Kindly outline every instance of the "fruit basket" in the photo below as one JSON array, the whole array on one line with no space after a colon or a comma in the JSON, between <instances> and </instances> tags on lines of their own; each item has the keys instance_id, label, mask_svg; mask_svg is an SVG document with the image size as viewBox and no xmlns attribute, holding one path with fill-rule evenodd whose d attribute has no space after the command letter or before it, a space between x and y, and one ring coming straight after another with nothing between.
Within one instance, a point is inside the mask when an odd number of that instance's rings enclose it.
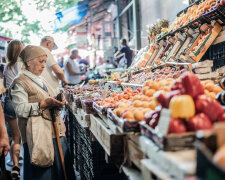
<instances>
[{"instance_id":1,"label":"fruit basket","mask_svg":"<svg viewBox=\"0 0 225 180\"><path fill-rule=\"evenodd\" d=\"M119 127L120 127L120 129L124 132L140 132L140 129L138 121L129 121L125 119L118 117L117 115L113 113L112 109L108 109L107 112L107 116L109 120L110 120Z\"/></svg>"},{"instance_id":2,"label":"fruit basket","mask_svg":"<svg viewBox=\"0 0 225 180\"><path fill-rule=\"evenodd\" d=\"M85 99L87 100L81 100L82 109L84 109L84 111L88 114L96 114L96 112L93 108L93 100Z\"/></svg>"},{"instance_id":3,"label":"fruit basket","mask_svg":"<svg viewBox=\"0 0 225 180\"><path fill-rule=\"evenodd\" d=\"M145 121L143 121L139 123L140 125L141 134L147 137L153 141L159 148L165 151L174 151L188 149L193 149L194 147L195 139L195 133L193 132L189 132L182 134L171 134L164 136L163 137L158 134L157 130L155 130L147 125Z\"/></svg>"}]
</instances>

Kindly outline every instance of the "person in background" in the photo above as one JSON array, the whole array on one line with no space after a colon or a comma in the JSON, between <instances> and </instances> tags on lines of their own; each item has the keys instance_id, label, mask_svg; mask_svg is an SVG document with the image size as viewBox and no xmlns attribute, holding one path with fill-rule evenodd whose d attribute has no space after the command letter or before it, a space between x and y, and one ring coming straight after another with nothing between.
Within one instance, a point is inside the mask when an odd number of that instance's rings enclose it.
<instances>
[{"instance_id":1,"label":"person in background","mask_svg":"<svg viewBox=\"0 0 225 180\"><path fill-rule=\"evenodd\" d=\"M113 64L109 61L111 60L106 60L105 68L107 69L111 69L114 68Z\"/></svg>"},{"instance_id":2,"label":"person in background","mask_svg":"<svg viewBox=\"0 0 225 180\"><path fill-rule=\"evenodd\" d=\"M81 81L81 75L84 75L85 73L86 72L81 73L80 70L78 62L79 60L79 56L78 51L79 50L75 49L73 50L72 51L70 57L66 61L64 65L64 69L66 78L69 84L67 85L73 86L80 83Z\"/></svg>"},{"instance_id":3,"label":"person in background","mask_svg":"<svg viewBox=\"0 0 225 180\"><path fill-rule=\"evenodd\" d=\"M64 57L61 57L58 63L58 64L62 69L64 66Z\"/></svg>"},{"instance_id":4,"label":"person in background","mask_svg":"<svg viewBox=\"0 0 225 180\"><path fill-rule=\"evenodd\" d=\"M64 175L56 139L56 134L53 127L52 118L50 111L51 108L62 108L66 101L64 97L63 97L61 102L54 98L54 92L49 83L41 77L43 71L47 60L47 55L41 47L29 45L22 50L20 56L26 68L26 70L18 75L12 83L9 89L9 93L12 98L13 105L18 118L18 123L23 143L24 151L24 180L64 180ZM58 110L55 113L56 122L58 127L58 134L61 142L66 170L68 180L75 180L75 174L72 166L69 149L65 135L65 127ZM48 166L41 165L52 160L53 157L53 164ZM36 165L32 164L38 161L37 157L44 159ZM39 137L42 130L47 131L42 133L44 137ZM30 138L31 134L37 135L37 137ZM45 138L48 143L47 145L44 140ZM37 142L40 144L31 145ZM49 140L53 142L53 144L49 143ZM53 148L55 152L51 152ZM53 156L50 157L50 152Z\"/></svg>"},{"instance_id":5,"label":"person in background","mask_svg":"<svg viewBox=\"0 0 225 180\"><path fill-rule=\"evenodd\" d=\"M9 88L11 84L17 75L18 75L22 68L23 64L22 62L18 60L19 55L23 49L23 44L18 40L12 40L8 45L7 49L6 58L8 62L5 67L3 74L4 80L4 84L7 90L6 89L6 94L4 102L4 111L5 119L9 125L10 131L12 134L12 141L10 155L11 153L11 158L13 162L13 166L12 171L11 173L13 178L17 178L17 180L20 176L19 162L20 152L20 148L21 138L17 122L17 119L15 111L13 107L12 102L9 96L8 91Z\"/></svg>"},{"instance_id":6,"label":"person in background","mask_svg":"<svg viewBox=\"0 0 225 180\"><path fill-rule=\"evenodd\" d=\"M40 44L46 53L48 58L47 61L46 66L42 74L42 78L43 76L48 83L49 81L50 86L55 90L55 94L56 96L59 92L59 80L61 80L63 86L68 84L67 80L65 78L63 71L60 67L55 59L51 53L51 51L56 49L58 48L54 41L54 39L50 36L46 36L44 37L43 37Z\"/></svg>"},{"instance_id":7,"label":"person in background","mask_svg":"<svg viewBox=\"0 0 225 180\"><path fill-rule=\"evenodd\" d=\"M127 61L127 68L131 65L132 61L133 52L129 47L127 44L127 40L126 39L122 39L121 42L121 49L114 54L115 59L116 58L118 58L121 56L119 55L125 54L125 57Z\"/></svg>"}]
</instances>

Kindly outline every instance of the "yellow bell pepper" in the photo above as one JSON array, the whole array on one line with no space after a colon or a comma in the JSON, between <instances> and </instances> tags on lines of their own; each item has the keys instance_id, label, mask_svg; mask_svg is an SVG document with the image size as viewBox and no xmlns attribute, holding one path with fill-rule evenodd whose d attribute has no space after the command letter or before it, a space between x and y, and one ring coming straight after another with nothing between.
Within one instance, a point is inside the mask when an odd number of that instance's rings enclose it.
<instances>
[{"instance_id":1,"label":"yellow bell pepper","mask_svg":"<svg viewBox=\"0 0 225 180\"><path fill-rule=\"evenodd\" d=\"M193 99L190 95L177 95L172 98L169 105L169 109L171 110L172 114L172 118L181 118L188 119L194 116L195 114L195 105Z\"/></svg>"}]
</instances>

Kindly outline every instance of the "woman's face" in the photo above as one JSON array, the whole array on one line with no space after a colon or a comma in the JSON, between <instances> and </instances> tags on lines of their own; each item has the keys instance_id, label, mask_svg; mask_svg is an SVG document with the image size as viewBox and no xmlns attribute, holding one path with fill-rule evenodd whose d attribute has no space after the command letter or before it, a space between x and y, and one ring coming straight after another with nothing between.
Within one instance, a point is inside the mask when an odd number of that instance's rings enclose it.
<instances>
[{"instance_id":1,"label":"woman's face","mask_svg":"<svg viewBox=\"0 0 225 180\"><path fill-rule=\"evenodd\" d=\"M45 67L46 61L47 60L47 56L43 56L39 57L27 62L28 70L29 71L38 76L40 76L42 73Z\"/></svg>"}]
</instances>

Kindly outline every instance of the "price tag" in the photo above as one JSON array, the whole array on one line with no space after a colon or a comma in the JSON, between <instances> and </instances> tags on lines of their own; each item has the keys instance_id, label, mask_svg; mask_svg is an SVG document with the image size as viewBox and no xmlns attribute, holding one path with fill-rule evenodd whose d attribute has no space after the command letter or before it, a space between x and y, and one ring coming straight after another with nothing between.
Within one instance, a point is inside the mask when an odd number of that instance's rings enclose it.
<instances>
[{"instance_id":1,"label":"price tag","mask_svg":"<svg viewBox=\"0 0 225 180\"><path fill-rule=\"evenodd\" d=\"M160 115L160 117L158 127L158 132L160 136L164 136L167 135L168 131L171 118L171 110L167 109L162 109Z\"/></svg>"},{"instance_id":2,"label":"price tag","mask_svg":"<svg viewBox=\"0 0 225 180\"><path fill-rule=\"evenodd\" d=\"M106 83L103 94L103 101L104 101L108 93L109 85L109 83Z\"/></svg>"},{"instance_id":3,"label":"price tag","mask_svg":"<svg viewBox=\"0 0 225 180\"><path fill-rule=\"evenodd\" d=\"M81 89L85 83L85 81L83 81L83 82L80 86Z\"/></svg>"}]
</instances>

